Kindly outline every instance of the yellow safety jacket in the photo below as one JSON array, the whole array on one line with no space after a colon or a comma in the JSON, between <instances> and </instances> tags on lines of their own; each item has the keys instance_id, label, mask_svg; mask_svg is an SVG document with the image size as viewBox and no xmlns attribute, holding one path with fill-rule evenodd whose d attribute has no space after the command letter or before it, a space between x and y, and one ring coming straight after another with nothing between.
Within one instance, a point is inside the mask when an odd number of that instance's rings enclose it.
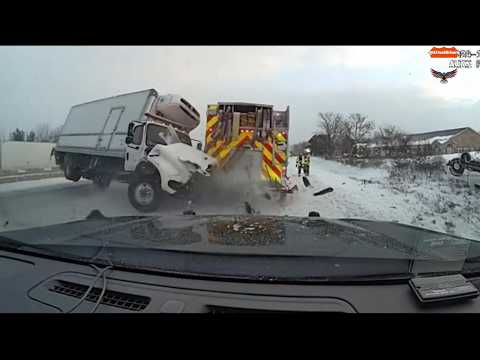
<instances>
[{"instance_id":1,"label":"yellow safety jacket","mask_svg":"<svg viewBox=\"0 0 480 360\"><path fill-rule=\"evenodd\" d=\"M304 156L303 159L303 165L308 167L310 164L310 156L308 155L306 156Z\"/></svg>"}]
</instances>

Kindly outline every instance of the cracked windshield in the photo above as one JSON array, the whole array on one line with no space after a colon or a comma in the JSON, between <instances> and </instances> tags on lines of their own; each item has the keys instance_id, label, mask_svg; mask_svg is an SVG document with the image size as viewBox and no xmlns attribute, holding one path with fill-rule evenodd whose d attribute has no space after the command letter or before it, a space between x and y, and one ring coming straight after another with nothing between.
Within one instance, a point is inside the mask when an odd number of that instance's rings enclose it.
<instances>
[{"instance_id":1,"label":"cracked windshield","mask_svg":"<svg viewBox=\"0 0 480 360\"><path fill-rule=\"evenodd\" d=\"M0 243L14 239L22 244L83 244L89 242L119 246L197 251L275 254L369 257L369 246L385 249L371 256L389 257L386 247L414 257L421 253L418 239L430 239L438 248L460 242L466 249L480 238L480 103L477 96L480 77L480 47L432 46L335 47L189 46L112 47L65 46L55 47L0 47L0 116Z\"/></svg>"}]
</instances>

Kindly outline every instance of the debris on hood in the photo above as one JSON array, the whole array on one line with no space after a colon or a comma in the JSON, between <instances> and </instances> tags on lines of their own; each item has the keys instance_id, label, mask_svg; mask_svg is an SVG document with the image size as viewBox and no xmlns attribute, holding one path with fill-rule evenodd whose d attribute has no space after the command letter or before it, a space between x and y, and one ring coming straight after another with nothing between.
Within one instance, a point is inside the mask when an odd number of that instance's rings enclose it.
<instances>
[{"instance_id":1,"label":"debris on hood","mask_svg":"<svg viewBox=\"0 0 480 360\"><path fill-rule=\"evenodd\" d=\"M285 242L285 228L280 220L268 218L250 218L237 218L233 224L229 221L216 221L208 224L209 230L209 242L227 245L234 244L238 246L264 246L276 244L281 244Z\"/></svg>"}]
</instances>

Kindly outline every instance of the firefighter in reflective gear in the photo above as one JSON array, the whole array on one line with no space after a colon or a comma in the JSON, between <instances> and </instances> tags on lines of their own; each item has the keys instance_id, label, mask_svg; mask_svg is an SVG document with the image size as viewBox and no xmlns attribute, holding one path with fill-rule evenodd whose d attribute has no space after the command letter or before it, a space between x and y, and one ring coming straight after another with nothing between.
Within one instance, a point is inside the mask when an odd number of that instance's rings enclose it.
<instances>
[{"instance_id":1,"label":"firefighter in reflective gear","mask_svg":"<svg viewBox=\"0 0 480 360\"><path fill-rule=\"evenodd\" d=\"M304 175L309 176L310 164L310 149L306 149L305 152L305 153L303 156L303 166Z\"/></svg>"},{"instance_id":2,"label":"firefighter in reflective gear","mask_svg":"<svg viewBox=\"0 0 480 360\"><path fill-rule=\"evenodd\" d=\"M302 154L299 154L297 157L296 164L297 169L298 167L298 176L302 175L301 174L302 169L303 165L303 158Z\"/></svg>"}]
</instances>

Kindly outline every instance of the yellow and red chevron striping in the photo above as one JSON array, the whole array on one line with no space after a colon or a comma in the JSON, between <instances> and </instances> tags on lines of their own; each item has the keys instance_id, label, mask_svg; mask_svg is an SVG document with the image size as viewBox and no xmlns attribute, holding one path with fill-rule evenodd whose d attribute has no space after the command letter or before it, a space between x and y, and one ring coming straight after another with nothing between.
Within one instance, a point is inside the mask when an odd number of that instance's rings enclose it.
<instances>
[{"instance_id":1,"label":"yellow and red chevron striping","mask_svg":"<svg viewBox=\"0 0 480 360\"><path fill-rule=\"evenodd\" d=\"M268 166L270 170L274 172L278 177L281 177L282 173L280 169L279 169L275 166L273 164L268 158L264 156L263 158L263 162Z\"/></svg>"}]
</instances>

